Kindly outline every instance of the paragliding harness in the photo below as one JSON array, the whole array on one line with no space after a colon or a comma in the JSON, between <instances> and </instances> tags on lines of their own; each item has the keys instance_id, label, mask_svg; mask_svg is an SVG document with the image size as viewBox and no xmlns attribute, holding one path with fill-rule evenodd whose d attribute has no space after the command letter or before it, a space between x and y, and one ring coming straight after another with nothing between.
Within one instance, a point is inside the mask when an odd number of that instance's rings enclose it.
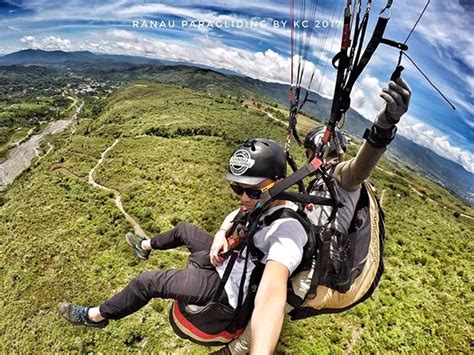
<instances>
[{"instance_id":1,"label":"paragliding harness","mask_svg":"<svg viewBox=\"0 0 474 355\"><path fill-rule=\"evenodd\" d=\"M222 255L229 260L220 284L212 302L204 306L189 305L175 300L170 311L170 321L175 333L181 337L202 345L213 345L226 344L242 333L249 320L253 310L254 300L263 271L264 265L259 262L263 254L254 246L252 236L265 225L261 220L262 215L275 199L283 199L301 203L308 203L334 205L334 199L300 194L284 191L306 177L321 170L322 163L317 157L311 162L263 193L259 201L251 212L240 212L234 220L232 228L228 234L231 243L228 251ZM244 267L240 284L237 306L235 309L221 302L221 297L233 267L238 257L245 258ZM209 252L204 251L191 254L188 267L210 268ZM251 261L256 265L250 277L250 281L246 298L243 297L247 265Z\"/></svg>"},{"instance_id":2,"label":"paragliding harness","mask_svg":"<svg viewBox=\"0 0 474 355\"><path fill-rule=\"evenodd\" d=\"M247 245L248 239L242 238L245 234L242 230L248 220L246 211L240 211L234 219L232 227L227 233L227 238L231 247L229 251L225 256L229 256L229 261L217 290L212 301L204 306L191 305L175 300L170 310L170 324L177 335L200 345L213 346L227 344L242 333L250 318L254 307L254 300L263 271L263 265L258 260L257 251L253 244ZM239 287L238 299L236 308L231 307L227 302L223 303L222 298L225 286L235 263L238 258L244 259L244 265ZM187 263L189 268L214 268L210 263L209 251L202 251L191 254ZM250 261L256 265L250 276L247 295L244 300L244 289L246 282L247 268Z\"/></svg>"},{"instance_id":3,"label":"paragliding harness","mask_svg":"<svg viewBox=\"0 0 474 355\"><path fill-rule=\"evenodd\" d=\"M229 251L223 254L229 261L217 291L212 302L204 306L189 305L175 300L170 311L170 322L175 332L180 336L199 344L208 346L228 343L241 334L250 319L259 282L263 272L264 265L259 262L263 255L253 244L253 235L262 227L271 225L275 220L283 218L294 218L302 224L308 236L308 241L305 246L302 261L289 280L288 286L287 301L294 309L290 313L292 319L299 319L318 314L343 311L367 299L376 287L383 270L381 255L383 244L383 215L376 199L374 189L367 184L358 204L348 235L332 234L327 227L335 218L335 211L340 205L333 180L327 180L329 198L306 194L285 191L309 175L316 175L329 179L323 164L318 158L314 158L311 162L283 180L264 193L252 212L239 213L234 221L230 236L235 232ZM292 201L301 205L312 204L331 206L332 212L324 226L314 226L308 219L303 209L294 210L287 208L282 208L267 216L262 216L272 201L277 199ZM237 305L235 309L219 301L234 264L238 257L245 258ZM317 296L321 291L321 287L329 288L341 294L350 291L343 303L329 309L326 304L321 305ZM188 267L210 268L208 252L192 253ZM247 297L243 299L246 270L250 258L257 265L251 274ZM296 283L303 284L302 279L309 280L307 288L297 289ZM365 289L361 293L359 278L364 278L362 285Z\"/></svg>"},{"instance_id":4,"label":"paragliding harness","mask_svg":"<svg viewBox=\"0 0 474 355\"><path fill-rule=\"evenodd\" d=\"M322 227L310 225L308 236L315 239L315 251L312 258L303 260L302 269L290 277L287 299L293 309L290 313L292 319L299 319L318 314L340 312L352 307L370 297L377 286L383 271L384 215L375 193L375 189L368 181L364 181L360 197L347 235L338 234L328 227L331 220L335 218L339 204L336 200L327 223ZM362 48L373 1L367 0L365 13L361 19L362 1L346 0L340 51L333 58L332 63L337 71L335 87L330 116L322 139L314 152L315 157L324 160L329 151L329 141L333 141L336 147L336 153L341 157L342 150L335 130L342 127L345 121L345 115L350 107L350 96L352 88L380 44L384 44L399 49L398 63L389 80L395 81L399 78L404 68L401 64L402 56L408 58L415 67L450 105L454 109L453 105L429 79L407 54L407 42L428 7L430 0L426 4L413 27L403 43L384 38L384 33L389 20L393 0L388 0L385 6L380 12L374 31L364 50ZM299 39L300 53L295 85L293 85L293 62L291 66L289 123L285 149L291 167L295 170L296 166L289 153L290 141L292 135L301 144L296 130L297 116L306 102L316 102L307 98L315 72L311 75L304 98L300 101L301 88L304 69L304 63L312 33L306 36L306 44L301 33ZM374 127L365 131L364 138L374 147L385 147L394 137L396 127L388 132L375 132ZM324 179L324 183L333 197L333 179ZM291 38L292 62L295 43L294 32L292 27ZM294 12L294 0L291 0L290 17ZM321 177L327 176L323 167ZM305 7L303 0L303 17Z\"/></svg>"},{"instance_id":5,"label":"paragliding harness","mask_svg":"<svg viewBox=\"0 0 474 355\"><path fill-rule=\"evenodd\" d=\"M337 70L336 83L330 115L322 141L315 150L315 155L308 164L299 169L289 153L291 136L301 143L296 129L297 117L306 102L317 102L307 98L314 78L313 71L302 102L300 98L305 63L312 31L307 35L305 44L300 32L299 57L295 86L293 82L294 24L291 28L291 74L289 123L285 146L287 160L294 173L264 193L251 213L237 215L231 235L237 229L237 236L229 250L224 256L230 259L213 302L205 306L199 307L174 301L170 314L170 321L177 335L203 345L213 345L224 344L241 334L250 318L257 289L263 270L263 265L257 261L263 256L253 245L252 237L263 225L269 225L278 218L295 218L302 224L308 235L308 242L304 249L303 261L289 279L287 301L293 309L290 313L292 319L300 319L319 314L340 312L355 306L369 297L377 286L383 271L384 216L373 187L369 182L364 181L359 201L347 235L335 233L329 226L335 219L340 204L334 181L323 162L328 152L329 140L334 141L339 155L341 150L335 130L345 119L345 114L350 107L350 94L355 83L380 43L398 48L400 52L397 66L391 76L391 80L398 80L403 69L401 65L402 54L414 63L405 52L408 48L406 43L424 12L429 1L403 44L382 37L390 16L382 17L385 12L389 13L393 0L389 0L380 14L372 36L363 53L362 48L372 2L368 0L364 17L360 18L362 2L358 0L355 18L355 31L350 30L354 19L351 13L352 0L346 0L341 47L340 51L334 58L332 64ZM294 201L302 207L308 204L331 206L332 210L324 226L312 225L301 207L298 211L281 209L261 221L262 215L275 199ZM235 261L238 256L245 257L245 265L239 292L237 309L219 302L221 296ZM331 197L325 198L311 195L304 189L303 178L316 175L322 179ZM250 256L257 265L251 275L247 298L243 299L246 269ZM189 267L210 267L208 253L199 257L195 255L190 259ZM291 23L294 21L294 0L292 0L290 10ZM294 184L298 185L298 193L285 191ZM364 136L370 140L372 132L366 132ZM310 11L314 14L316 5L312 4ZM426 77L416 65L417 69Z\"/></svg>"},{"instance_id":6,"label":"paragliding harness","mask_svg":"<svg viewBox=\"0 0 474 355\"><path fill-rule=\"evenodd\" d=\"M309 241L304 253L303 261L297 271L289 279L287 301L293 309L290 313L292 319L299 319L318 314L340 312L352 307L370 297L377 285L383 272L383 261L384 217L373 187L367 181L363 183L361 193L347 236L339 233L330 227L340 206L332 177L323 164L320 170L320 175L333 201L331 214L323 226L312 225L302 212L298 218L307 230ZM336 81L330 116L322 139L314 151L314 157L324 161L329 151L329 141L334 142L338 156L342 157L343 151L335 130L344 124L346 113L350 107L350 94L356 81L381 43L398 48L400 52L398 64L390 79L397 80L404 68L400 65L402 53L408 49L406 43L399 43L383 37L390 16L381 16L390 11L393 0L389 0L379 15L375 29L364 51L362 49L372 1L368 0L365 13L361 19L362 0L354 1L346 0L341 45L341 49L333 59L332 64L337 69ZM292 135L301 144L296 130L297 116L301 111L306 102L315 102L307 99L313 79L314 71L311 76L305 95L300 102L304 64L308 50L311 33L305 37L300 32L299 41L300 52L295 85L293 83L293 49L296 41L292 27L291 38L291 53L292 51L289 121L285 149L290 166L296 171L296 166L290 154L290 142ZM274 218L282 218L285 214L297 217L294 213L287 211ZM304 193L302 181L299 185L299 193ZM290 17L294 12L294 0L291 4ZM355 20L354 30L350 29ZM356 9L353 17L351 9ZM305 7L303 1L303 17Z\"/></svg>"},{"instance_id":7,"label":"paragliding harness","mask_svg":"<svg viewBox=\"0 0 474 355\"><path fill-rule=\"evenodd\" d=\"M287 209L281 210L264 220L270 224L277 218L295 218L303 225L308 235L308 242L305 247L301 264L288 280L287 303L292 309L289 314L293 320L301 319L320 314L341 312L351 308L370 297L376 288L383 272L384 216L373 187L369 182L365 181L362 186L361 195L357 203L347 235L329 227L327 223L323 226L312 224L304 211L295 212Z\"/></svg>"},{"instance_id":8,"label":"paragliding harness","mask_svg":"<svg viewBox=\"0 0 474 355\"><path fill-rule=\"evenodd\" d=\"M288 287L288 302L294 309L289 313L293 319L299 319L318 314L339 312L347 309L363 301L371 295L377 286L383 271L384 216L373 187L368 181L364 181L360 197L347 235L340 234L328 227L336 215L339 204L338 198L334 200L332 212L324 226L308 225L303 218L300 222L307 228L309 238L314 241L315 248L313 253L305 252L304 259L298 271L291 276ZM398 63L390 79L396 82L404 68L401 64L402 55L406 56L441 95L454 108L447 98L437 89L406 53L408 49L407 42L424 13L430 1L427 2L417 21L403 43L384 38L384 33L389 20L393 0L388 0L385 6L380 12L374 31L364 50L362 50L372 4L372 0L367 0L365 12L361 17L362 1L346 0L340 51L334 56L332 63L337 72L334 92L330 115L321 141L314 150L314 157L324 161L328 154L330 140L335 144L337 155L341 158L343 152L335 130L343 126L346 113L350 107L350 95L354 85L380 44L384 44L399 49ZM305 63L311 37L311 31L305 37L301 31L297 39L291 27L291 56L290 102L288 132L285 147L289 165L296 171L296 166L290 154L290 142L292 135L301 144L296 128L297 118L306 102L316 102L307 98L315 72L311 75L304 97L300 100ZM365 132L364 137L373 146L385 147L393 138L397 127L389 132L376 132L372 129ZM334 192L334 182L323 165L320 170L320 174L332 198L338 194ZM300 51L295 84L293 82L293 50L297 40ZM291 0L290 16L292 21L294 12L294 0ZM302 15L305 16L306 1L303 1ZM299 186L300 193L304 192L300 181Z\"/></svg>"}]
</instances>

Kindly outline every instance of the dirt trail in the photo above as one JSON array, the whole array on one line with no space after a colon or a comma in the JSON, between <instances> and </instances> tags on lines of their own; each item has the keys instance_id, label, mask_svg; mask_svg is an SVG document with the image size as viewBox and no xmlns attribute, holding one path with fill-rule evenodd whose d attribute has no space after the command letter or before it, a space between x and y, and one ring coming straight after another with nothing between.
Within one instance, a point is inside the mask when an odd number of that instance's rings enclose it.
<instances>
[{"instance_id":1,"label":"dirt trail","mask_svg":"<svg viewBox=\"0 0 474 355\"><path fill-rule=\"evenodd\" d=\"M261 112L266 114L267 116L275 121L280 124L286 125L286 122L275 117L270 113L265 110L264 108L260 108L253 104L252 101L253 100L244 100L243 104L242 102L242 107L244 107L246 105L251 107Z\"/></svg>"},{"instance_id":2,"label":"dirt trail","mask_svg":"<svg viewBox=\"0 0 474 355\"><path fill-rule=\"evenodd\" d=\"M364 329L362 328L358 329L358 330L353 327L352 328L352 337L349 345L347 349L345 350L343 354L346 355L351 353L353 349L360 339L362 335Z\"/></svg>"},{"instance_id":3,"label":"dirt trail","mask_svg":"<svg viewBox=\"0 0 474 355\"><path fill-rule=\"evenodd\" d=\"M17 141L10 144L10 147L17 146L18 146L25 141L30 137L34 130L34 128L33 128L28 131L26 136L22 138Z\"/></svg>"},{"instance_id":4,"label":"dirt trail","mask_svg":"<svg viewBox=\"0 0 474 355\"><path fill-rule=\"evenodd\" d=\"M109 147L103 152L102 151L101 157L95 166L90 171L88 175L88 183L95 187L103 190L108 192L112 192L115 196L114 201L119 210L132 225L134 229L134 233L142 237L148 238L148 237L141 227L124 209L121 200L121 196L118 191L111 188L106 187L95 182L94 178L95 176L95 171L100 165L103 161L108 152L121 140L116 139L113 144Z\"/></svg>"},{"instance_id":5,"label":"dirt trail","mask_svg":"<svg viewBox=\"0 0 474 355\"><path fill-rule=\"evenodd\" d=\"M53 145L49 142L47 143L49 148L48 149L44 154L45 155L39 156L38 155L38 159L35 163L35 165L38 165L40 161L44 158L54 149L54 145Z\"/></svg>"},{"instance_id":6,"label":"dirt trail","mask_svg":"<svg viewBox=\"0 0 474 355\"><path fill-rule=\"evenodd\" d=\"M62 115L63 113L68 111L69 110L77 104L77 98L73 97L68 95L67 98L73 101L71 105L67 108L62 111L61 112Z\"/></svg>"},{"instance_id":7,"label":"dirt trail","mask_svg":"<svg viewBox=\"0 0 474 355\"><path fill-rule=\"evenodd\" d=\"M385 198L386 189L383 189L380 196L380 204L383 208L384 197Z\"/></svg>"}]
</instances>

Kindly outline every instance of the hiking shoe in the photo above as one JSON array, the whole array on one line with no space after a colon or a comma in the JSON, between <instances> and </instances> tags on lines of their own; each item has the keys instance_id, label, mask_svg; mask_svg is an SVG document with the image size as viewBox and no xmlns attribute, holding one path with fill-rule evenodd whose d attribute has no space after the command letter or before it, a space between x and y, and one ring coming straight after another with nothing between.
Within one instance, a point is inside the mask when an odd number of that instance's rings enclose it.
<instances>
[{"instance_id":1,"label":"hiking shoe","mask_svg":"<svg viewBox=\"0 0 474 355\"><path fill-rule=\"evenodd\" d=\"M149 250L142 249L141 245L142 241L146 239L147 238L141 237L130 232L128 232L125 237L128 244L133 248L135 252L138 257L139 258L143 260L147 260L151 251Z\"/></svg>"},{"instance_id":2,"label":"hiking shoe","mask_svg":"<svg viewBox=\"0 0 474 355\"><path fill-rule=\"evenodd\" d=\"M90 307L80 306L80 305L63 302L59 304L59 311L63 318L70 322L71 324L76 325L84 325L96 328L103 328L108 325L109 321L106 319L100 322L95 322L89 319L88 315L88 311Z\"/></svg>"}]
</instances>

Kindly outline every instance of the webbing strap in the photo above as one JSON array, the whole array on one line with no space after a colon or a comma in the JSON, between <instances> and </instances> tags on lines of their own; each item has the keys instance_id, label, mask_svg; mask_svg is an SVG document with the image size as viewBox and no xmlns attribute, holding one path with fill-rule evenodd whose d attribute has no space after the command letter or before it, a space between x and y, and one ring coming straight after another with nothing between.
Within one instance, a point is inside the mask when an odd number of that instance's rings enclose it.
<instances>
[{"instance_id":1,"label":"webbing strap","mask_svg":"<svg viewBox=\"0 0 474 355\"><path fill-rule=\"evenodd\" d=\"M384 32L388 22L389 18L383 17L379 17L375 28L371 38L368 43L367 46L358 63L354 63L355 65L344 88L344 91L350 92L355 82L361 73L368 63L378 46L382 41Z\"/></svg>"},{"instance_id":2,"label":"webbing strap","mask_svg":"<svg viewBox=\"0 0 474 355\"><path fill-rule=\"evenodd\" d=\"M228 263L223 276L220 282L219 286L213 299L213 302L218 302L219 299L224 289L226 283L229 277L234 265L240 251L238 250L234 250Z\"/></svg>"},{"instance_id":3,"label":"webbing strap","mask_svg":"<svg viewBox=\"0 0 474 355\"><path fill-rule=\"evenodd\" d=\"M330 230L327 229L320 234L321 242L321 248L317 248L317 261L316 265L307 295L308 298L315 298L317 291L317 287L321 278L326 279L328 270L327 269L330 248L331 234Z\"/></svg>"},{"instance_id":4,"label":"webbing strap","mask_svg":"<svg viewBox=\"0 0 474 355\"><path fill-rule=\"evenodd\" d=\"M237 309L240 309L243 301L244 291L245 282L246 278L247 270L249 255L249 248L247 248L246 251L244 266L240 284L239 289L238 300L237 305Z\"/></svg>"},{"instance_id":5,"label":"webbing strap","mask_svg":"<svg viewBox=\"0 0 474 355\"><path fill-rule=\"evenodd\" d=\"M354 57L352 63L358 63L359 61L362 50L362 47L364 42L366 30L369 18L369 11L365 11L367 12L365 13L359 29L358 30L358 36L360 36L359 43L357 50L357 52Z\"/></svg>"},{"instance_id":6,"label":"webbing strap","mask_svg":"<svg viewBox=\"0 0 474 355\"><path fill-rule=\"evenodd\" d=\"M302 224L306 231L307 227L307 223L309 223L310 222L304 220L305 217L302 216L297 212L290 208L285 207L276 211L270 215L265 217L263 220L263 225L267 226L271 225L274 222L279 219L286 218L292 218L297 220Z\"/></svg>"},{"instance_id":7,"label":"webbing strap","mask_svg":"<svg viewBox=\"0 0 474 355\"><path fill-rule=\"evenodd\" d=\"M290 279L288 279L287 290L287 303L293 307L294 308L298 308L303 304L304 300L295 293L292 286Z\"/></svg>"},{"instance_id":8,"label":"webbing strap","mask_svg":"<svg viewBox=\"0 0 474 355\"><path fill-rule=\"evenodd\" d=\"M283 192L276 196L278 199L290 201L300 203L308 204L310 203L319 205L332 206L335 204L332 198L326 198L318 196L313 195L296 193L292 192Z\"/></svg>"},{"instance_id":9,"label":"webbing strap","mask_svg":"<svg viewBox=\"0 0 474 355\"><path fill-rule=\"evenodd\" d=\"M278 195L301 180L313 173L322 166L322 161L318 158L314 158L311 162L301 168L277 184L269 190L264 193L261 198L259 204L261 206L265 206ZM254 212L260 214L261 210L254 208Z\"/></svg>"},{"instance_id":10,"label":"webbing strap","mask_svg":"<svg viewBox=\"0 0 474 355\"><path fill-rule=\"evenodd\" d=\"M290 154L289 152L290 151L286 152L287 161L291 168L293 172L296 172L298 169L296 163L293 158ZM297 183L298 185L298 189L300 193L305 193L305 188L303 180L301 180Z\"/></svg>"}]
</instances>

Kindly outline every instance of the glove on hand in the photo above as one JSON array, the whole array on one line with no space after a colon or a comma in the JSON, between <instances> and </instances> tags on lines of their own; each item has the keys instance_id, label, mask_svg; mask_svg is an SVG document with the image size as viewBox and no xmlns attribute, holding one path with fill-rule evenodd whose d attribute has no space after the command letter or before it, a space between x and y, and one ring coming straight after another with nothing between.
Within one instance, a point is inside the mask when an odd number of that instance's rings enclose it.
<instances>
[{"instance_id":1,"label":"glove on hand","mask_svg":"<svg viewBox=\"0 0 474 355\"><path fill-rule=\"evenodd\" d=\"M408 85L402 78L399 78L395 81L389 81L388 88L383 88L380 95L386 102L385 107L378 114L374 123L381 128L389 129L398 123L402 115L407 112L411 94L411 89Z\"/></svg>"}]
</instances>

